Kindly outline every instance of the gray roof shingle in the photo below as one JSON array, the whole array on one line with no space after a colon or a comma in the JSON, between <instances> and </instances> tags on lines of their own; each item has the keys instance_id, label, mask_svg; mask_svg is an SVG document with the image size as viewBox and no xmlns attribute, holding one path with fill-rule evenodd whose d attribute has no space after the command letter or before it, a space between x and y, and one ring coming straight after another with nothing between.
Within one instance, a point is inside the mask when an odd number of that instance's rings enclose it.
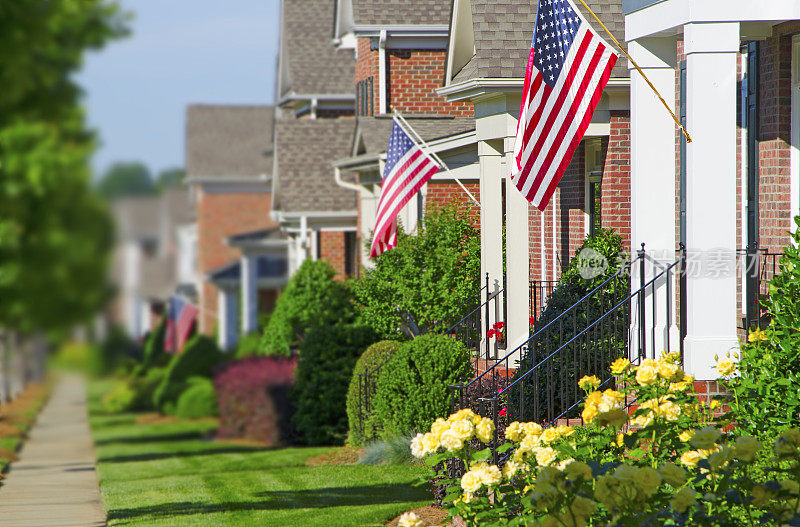
<instances>
[{"instance_id":1,"label":"gray roof shingle","mask_svg":"<svg viewBox=\"0 0 800 527\"><path fill-rule=\"evenodd\" d=\"M335 182L331 161L345 157L349 154L355 123L353 119L281 119L276 122L277 177L278 181L277 193L275 197L275 208L284 212L304 212L308 211L329 212L355 211L357 207L355 192L339 187Z\"/></svg>"},{"instance_id":2,"label":"gray roof shingle","mask_svg":"<svg viewBox=\"0 0 800 527\"><path fill-rule=\"evenodd\" d=\"M441 115L431 116L407 116L403 116L409 124L425 142L450 136L460 133L475 130L475 119L471 117L454 117ZM385 152L392 125L391 115L384 117L360 117L358 126L367 154Z\"/></svg>"},{"instance_id":3,"label":"gray roof shingle","mask_svg":"<svg viewBox=\"0 0 800 527\"><path fill-rule=\"evenodd\" d=\"M354 94L354 71L355 63L352 50L336 50L331 41L334 21L334 0L283 0L282 15L282 45L285 61L282 67L288 68L289 84L285 89L296 94ZM288 93L280 93L282 97Z\"/></svg>"},{"instance_id":4,"label":"gray roof shingle","mask_svg":"<svg viewBox=\"0 0 800 527\"><path fill-rule=\"evenodd\" d=\"M458 72L453 72L455 80L460 81L475 78L524 78L536 16L537 0L471 0L476 53L472 60ZM622 13L622 0L586 0L588 4L619 41L624 40L624 17ZM610 41L605 32L579 3L578 7L585 18L606 41ZM624 58L619 58L611 77L628 77L627 63Z\"/></svg>"},{"instance_id":5,"label":"gray roof shingle","mask_svg":"<svg viewBox=\"0 0 800 527\"><path fill-rule=\"evenodd\" d=\"M451 3L445 0L352 0L354 22L358 25L446 25L450 23Z\"/></svg>"},{"instance_id":6,"label":"gray roof shingle","mask_svg":"<svg viewBox=\"0 0 800 527\"><path fill-rule=\"evenodd\" d=\"M187 177L211 177L216 178L235 177L256 178L263 175L270 176L272 165L271 156L264 153L272 146L273 133L274 107L264 105L192 105L187 108L186 129L186 165Z\"/></svg>"}]
</instances>

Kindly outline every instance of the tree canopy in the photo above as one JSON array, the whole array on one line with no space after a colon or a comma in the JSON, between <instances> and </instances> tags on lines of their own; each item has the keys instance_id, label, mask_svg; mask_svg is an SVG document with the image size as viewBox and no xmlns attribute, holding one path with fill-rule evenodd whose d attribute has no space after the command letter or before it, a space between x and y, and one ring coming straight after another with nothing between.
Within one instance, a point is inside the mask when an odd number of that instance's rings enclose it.
<instances>
[{"instance_id":1,"label":"tree canopy","mask_svg":"<svg viewBox=\"0 0 800 527\"><path fill-rule=\"evenodd\" d=\"M111 165L104 173L97 186L98 192L107 199L112 200L124 197L150 195L157 191L149 169L143 162L134 161L132 162L117 162Z\"/></svg>"}]
</instances>

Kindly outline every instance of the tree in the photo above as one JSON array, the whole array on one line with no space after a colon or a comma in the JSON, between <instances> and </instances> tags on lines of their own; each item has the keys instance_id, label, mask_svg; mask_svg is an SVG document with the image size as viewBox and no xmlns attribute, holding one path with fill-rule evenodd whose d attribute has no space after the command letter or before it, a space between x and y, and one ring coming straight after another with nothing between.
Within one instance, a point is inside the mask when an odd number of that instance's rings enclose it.
<instances>
[{"instance_id":1,"label":"tree","mask_svg":"<svg viewBox=\"0 0 800 527\"><path fill-rule=\"evenodd\" d=\"M136 161L132 162L117 162L113 164L106 170L97 186L98 192L107 199L112 200L123 197L147 195L155 194L156 190L150 171L143 163Z\"/></svg>"},{"instance_id":2,"label":"tree","mask_svg":"<svg viewBox=\"0 0 800 527\"><path fill-rule=\"evenodd\" d=\"M156 186L159 191L162 191L167 188L180 186L183 182L185 175L185 170L182 168L176 167L174 168L165 169L158 173L156 180Z\"/></svg>"}]
</instances>

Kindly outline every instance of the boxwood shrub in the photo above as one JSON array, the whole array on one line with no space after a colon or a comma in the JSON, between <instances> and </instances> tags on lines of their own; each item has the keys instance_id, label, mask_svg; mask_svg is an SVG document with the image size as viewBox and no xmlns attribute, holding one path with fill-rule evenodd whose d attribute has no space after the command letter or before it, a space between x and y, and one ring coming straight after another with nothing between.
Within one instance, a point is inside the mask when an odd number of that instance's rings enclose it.
<instances>
[{"instance_id":1,"label":"boxwood shrub","mask_svg":"<svg viewBox=\"0 0 800 527\"><path fill-rule=\"evenodd\" d=\"M223 355L212 339L204 335L196 335L187 342L182 352L172 357L164 377L154 392L153 401L155 408L164 413L174 413L177 399L186 387L187 379L194 376L211 377L213 368L222 361Z\"/></svg>"},{"instance_id":2,"label":"boxwood shrub","mask_svg":"<svg viewBox=\"0 0 800 527\"><path fill-rule=\"evenodd\" d=\"M200 418L218 415L216 397L213 383L210 379L203 377L192 377L187 380L187 387L180 395L177 401L176 408L176 416L183 418Z\"/></svg>"},{"instance_id":3,"label":"boxwood shrub","mask_svg":"<svg viewBox=\"0 0 800 527\"><path fill-rule=\"evenodd\" d=\"M374 402L376 414L384 428L384 436L391 437L429 428L435 418L446 416L450 408L450 398L449 385L460 383L467 380L471 375L470 352L462 343L448 336L437 334L427 334L403 344L381 370Z\"/></svg>"},{"instance_id":4,"label":"boxwood shrub","mask_svg":"<svg viewBox=\"0 0 800 527\"><path fill-rule=\"evenodd\" d=\"M401 345L399 341L385 340L376 343L368 347L357 361L354 368L347 394L347 412L349 427L349 433L348 442L354 445L362 445L367 441L376 438L376 432L380 427L374 412L374 406L371 401L360 401L359 392L360 383L363 385L362 374L374 371L382 366L394 355ZM373 377L377 381L377 374Z\"/></svg>"}]
</instances>

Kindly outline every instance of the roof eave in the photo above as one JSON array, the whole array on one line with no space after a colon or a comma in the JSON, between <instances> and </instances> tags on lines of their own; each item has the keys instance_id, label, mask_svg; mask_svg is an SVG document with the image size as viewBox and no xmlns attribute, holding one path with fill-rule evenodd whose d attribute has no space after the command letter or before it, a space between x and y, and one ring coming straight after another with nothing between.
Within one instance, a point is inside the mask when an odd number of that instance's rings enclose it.
<instances>
[{"instance_id":1,"label":"roof eave","mask_svg":"<svg viewBox=\"0 0 800 527\"><path fill-rule=\"evenodd\" d=\"M437 94L446 97L448 101L468 100L483 95L494 93L514 93L522 91L524 82L524 78L477 78L468 80L442 87L435 90ZM604 90L608 92L618 92L629 89L630 83L630 79L626 77L611 78Z\"/></svg>"}]
</instances>

